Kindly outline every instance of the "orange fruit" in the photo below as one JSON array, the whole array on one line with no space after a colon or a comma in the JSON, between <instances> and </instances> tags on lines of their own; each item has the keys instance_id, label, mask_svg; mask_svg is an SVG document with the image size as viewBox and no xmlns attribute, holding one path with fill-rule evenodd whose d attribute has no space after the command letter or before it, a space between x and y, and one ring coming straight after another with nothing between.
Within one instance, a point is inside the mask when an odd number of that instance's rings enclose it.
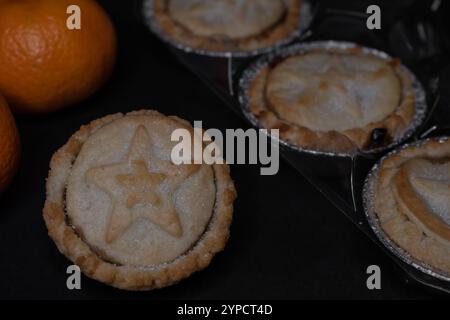
<instances>
[{"instance_id":1,"label":"orange fruit","mask_svg":"<svg viewBox=\"0 0 450 320\"><path fill-rule=\"evenodd\" d=\"M111 21L100 5L93 0L0 0L0 89L10 105L13 111L24 113L40 113L54 111L79 102L95 93L109 77L114 67L117 49L115 31ZM67 11L70 5L77 5L80 9L81 29L69 30L67 22L72 22L73 11Z\"/></svg>"},{"instance_id":2,"label":"orange fruit","mask_svg":"<svg viewBox=\"0 0 450 320\"><path fill-rule=\"evenodd\" d=\"M4 98L0 94L0 192L2 192L11 181L18 165L20 154L20 141L19 136L14 119Z\"/></svg>"}]
</instances>

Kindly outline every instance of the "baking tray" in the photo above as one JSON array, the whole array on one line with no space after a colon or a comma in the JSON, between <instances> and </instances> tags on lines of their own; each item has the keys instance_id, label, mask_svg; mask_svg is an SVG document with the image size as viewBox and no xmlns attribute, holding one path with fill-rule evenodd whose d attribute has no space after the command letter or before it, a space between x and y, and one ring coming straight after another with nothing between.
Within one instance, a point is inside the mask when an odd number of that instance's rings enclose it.
<instances>
[{"instance_id":1,"label":"baking tray","mask_svg":"<svg viewBox=\"0 0 450 320\"><path fill-rule=\"evenodd\" d=\"M427 1L403 8L403 14L395 17L394 22L383 26L382 30L369 31L366 26L367 15L363 12L324 7L313 1L311 5L311 23L291 41L291 44L309 41L329 40L348 41L364 46L380 50L400 59L414 73L425 88L428 110L427 116L420 128L408 139L408 143L421 139L435 136L450 135L450 95L450 90L441 83L450 83L450 67L444 68L448 63L445 56L449 46L442 39L445 18L441 8L433 7L433 2ZM412 283L450 294L450 283L428 275L405 263L384 246L373 232L367 220L364 209L362 196L365 180L371 169L387 151L376 154L358 154L346 157L335 157L299 152L280 144L280 155L298 171L342 212L356 227L379 246L399 267L399 275L408 283ZM193 53L181 47L168 45L169 49L176 59L202 80L209 89L213 92L231 109L239 116L248 121L239 102L239 82L243 73L259 57L217 57ZM149 24L143 14L143 22Z\"/></svg>"}]
</instances>

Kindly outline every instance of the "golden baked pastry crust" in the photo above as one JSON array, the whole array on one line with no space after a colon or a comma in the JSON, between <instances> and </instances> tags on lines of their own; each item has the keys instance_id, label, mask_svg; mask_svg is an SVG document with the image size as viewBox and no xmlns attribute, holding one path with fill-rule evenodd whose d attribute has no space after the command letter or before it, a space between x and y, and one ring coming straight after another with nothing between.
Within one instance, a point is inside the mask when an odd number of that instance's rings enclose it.
<instances>
[{"instance_id":1,"label":"golden baked pastry crust","mask_svg":"<svg viewBox=\"0 0 450 320\"><path fill-rule=\"evenodd\" d=\"M70 224L66 212L66 193L67 185L73 165L85 142L96 132L102 128L124 117L145 115L165 117L156 111L145 110L131 113L125 115L121 114L111 115L92 122L88 125L84 126L69 139L68 143L55 153L51 161L49 176L47 182L47 198L43 212L43 216L48 229L49 236L54 240L60 252L80 267L87 276L115 287L128 290L147 290L169 286L208 266L214 255L223 249L228 239L233 210L233 203L236 196L236 192L227 165L213 165L216 192L216 196L213 214L202 236L187 252L172 261L156 265L138 266L111 263L98 254L90 245L82 239L75 228ZM180 122L181 126L185 127L189 125L185 121L175 117L168 118Z\"/></svg>"},{"instance_id":2,"label":"golden baked pastry crust","mask_svg":"<svg viewBox=\"0 0 450 320\"><path fill-rule=\"evenodd\" d=\"M255 36L250 36L237 39L227 39L223 37L211 37L196 35L175 21L168 10L168 4L169 0L153 0L155 21L162 31L169 37L177 42L182 44L187 47L214 52L247 52L262 49L273 46L295 33L299 27L300 20L301 0L284 0L286 6L285 13L279 22Z\"/></svg>"},{"instance_id":3,"label":"golden baked pastry crust","mask_svg":"<svg viewBox=\"0 0 450 320\"><path fill-rule=\"evenodd\" d=\"M339 154L351 154L358 150L372 150L371 141L372 134L375 129L385 129L387 140L397 140L414 119L416 98L413 88L413 80L410 76L396 59L385 61L380 58L366 54L361 46L348 49L313 49L301 55L294 55L276 61L275 65L269 64L262 68L251 82L246 93L248 100L248 109L258 121L261 127L269 129L279 129L280 139L290 144L304 149ZM366 57L385 64L386 68L391 68L398 77L401 90L399 94L401 100L394 112L381 120L367 124L361 127L349 128L344 130L316 131L304 126L296 125L288 115L296 111L292 106L289 110L289 104L283 103L282 99L274 96L269 90L273 85L268 81L280 80L280 76L273 77L274 70L285 62L296 57L301 57L314 54L321 55L357 57ZM381 77L382 73L373 72L373 77ZM280 110L284 112L286 116L283 120L279 114ZM319 97L316 93L317 91L313 91L313 98ZM323 82L327 85L328 78L323 78ZM286 84L293 80L286 77ZM379 145L374 148L384 147L386 145ZM311 103L309 107L313 108L315 104ZM329 123L333 123L332 119L328 119ZM276 108L271 104L277 103Z\"/></svg>"},{"instance_id":4,"label":"golden baked pastry crust","mask_svg":"<svg viewBox=\"0 0 450 320\"><path fill-rule=\"evenodd\" d=\"M398 246L407 252L415 259L444 272L450 275L450 227L449 223L450 209L450 139L432 139L422 144L408 147L388 157L380 164L378 177L374 185L374 211L385 234ZM422 185L423 180L427 182Z\"/></svg>"}]
</instances>

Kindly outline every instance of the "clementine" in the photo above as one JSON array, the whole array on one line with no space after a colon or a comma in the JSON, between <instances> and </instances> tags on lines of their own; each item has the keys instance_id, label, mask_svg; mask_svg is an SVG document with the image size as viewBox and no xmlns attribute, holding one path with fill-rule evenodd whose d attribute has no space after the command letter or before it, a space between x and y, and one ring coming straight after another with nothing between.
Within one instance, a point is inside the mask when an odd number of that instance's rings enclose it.
<instances>
[{"instance_id":1,"label":"clementine","mask_svg":"<svg viewBox=\"0 0 450 320\"><path fill-rule=\"evenodd\" d=\"M40 113L54 111L79 102L95 93L109 77L114 67L117 51L115 30L109 18L100 5L94 0L0 0L0 90L6 98L13 111L24 113ZM72 21L74 11L67 10L78 5L80 29L69 28L68 21Z\"/></svg>"},{"instance_id":2,"label":"clementine","mask_svg":"<svg viewBox=\"0 0 450 320\"><path fill-rule=\"evenodd\" d=\"M0 192L4 191L6 187L12 179L18 165L20 154L20 141L19 136L14 119L4 98L0 94Z\"/></svg>"}]
</instances>

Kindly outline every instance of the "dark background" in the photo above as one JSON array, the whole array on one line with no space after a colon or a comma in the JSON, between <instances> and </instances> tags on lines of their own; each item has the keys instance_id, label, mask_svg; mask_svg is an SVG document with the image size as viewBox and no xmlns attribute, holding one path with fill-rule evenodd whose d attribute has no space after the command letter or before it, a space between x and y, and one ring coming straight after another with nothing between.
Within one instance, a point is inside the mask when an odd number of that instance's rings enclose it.
<instances>
[{"instance_id":1,"label":"dark background","mask_svg":"<svg viewBox=\"0 0 450 320\"><path fill-rule=\"evenodd\" d=\"M81 291L69 291L66 287L66 269L71 263L60 253L47 235L41 212L45 199L45 181L51 156L81 125L108 114L148 108L155 109L167 115L176 115L190 121L203 120L204 127L220 128L248 128L247 124L226 107L200 80L177 62L170 52L141 22L137 1L105 1L101 2L113 19L118 33L120 49L118 62L112 78L99 93L89 100L68 110L47 116L21 117L17 119L23 142L23 157L20 169L13 184L0 199L0 298L7 299L285 299L359 298L376 299L443 297L437 293L405 283L402 275L387 256L357 229L290 165L282 160L279 174L271 177L260 175L258 166L232 166L232 173L238 192L230 240L224 252L217 255L209 267L177 285L157 291L138 293L120 291L84 277ZM428 1L382 1L383 18L388 27L410 8ZM373 264L380 265L382 272L382 290L369 291L366 286L366 268ZM346 9L350 8L364 12L369 3L364 1L330 1L328 5ZM439 47L417 58L411 56L412 63L419 65L425 60L435 64L434 57L444 54ZM357 29L350 29L345 34L355 40L362 36Z\"/></svg>"}]
</instances>

